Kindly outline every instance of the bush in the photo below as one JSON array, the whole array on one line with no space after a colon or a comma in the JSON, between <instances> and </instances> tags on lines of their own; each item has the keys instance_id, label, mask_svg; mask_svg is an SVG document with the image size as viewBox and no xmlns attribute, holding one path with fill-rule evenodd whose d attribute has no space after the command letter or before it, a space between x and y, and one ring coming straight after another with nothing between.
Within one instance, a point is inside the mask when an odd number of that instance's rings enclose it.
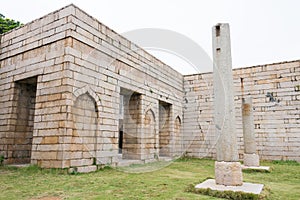
<instances>
[{"instance_id":1,"label":"bush","mask_svg":"<svg viewBox=\"0 0 300 200\"><path fill-rule=\"evenodd\" d=\"M0 165L4 165L3 164L5 158L4 155L0 155Z\"/></svg>"}]
</instances>

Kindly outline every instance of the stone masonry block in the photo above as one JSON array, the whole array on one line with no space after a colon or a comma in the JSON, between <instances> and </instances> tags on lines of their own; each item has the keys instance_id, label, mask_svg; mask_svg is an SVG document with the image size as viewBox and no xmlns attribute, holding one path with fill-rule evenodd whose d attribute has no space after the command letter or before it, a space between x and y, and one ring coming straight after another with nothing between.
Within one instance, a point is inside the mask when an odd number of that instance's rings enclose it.
<instances>
[{"instance_id":1,"label":"stone masonry block","mask_svg":"<svg viewBox=\"0 0 300 200\"><path fill-rule=\"evenodd\" d=\"M57 136L47 136L49 137L44 137L41 142L43 144L57 144L58 142L59 137Z\"/></svg>"},{"instance_id":2,"label":"stone masonry block","mask_svg":"<svg viewBox=\"0 0 300 200\"><path fill-rule=\"evenodd\" d=\"M220 162L216 161L215 164L215 176L216 184L218 184L228 186L237 186L242 185L243 181L241 165L240 162L223 162L225 161Z\"/></svg>"},{"instance_id":3,"label":"stone masonry block","mask_svg":"<svg viewBox=\"0 0 300 200\"><path fill-rule=\"evenodd\" d=\"M90 165L92 166L77 167L77 172L80 173L87 173L92 172L97 170L97 166L95 165Z\"/></svg>"},{"instance_id":4,"label":"stone masonry block","mask_svg":"<svg viewBox=\"0 0 300 200\"><path fill-rule=\"evenodd\" d=\"M62 161L58 160L38 160L37 162L38 166L42 167L43 168L61 168L62 166Z\"/></svg>"},{"instance_id":5,"label":"stone masonry block","mask_svg":"<svg viewBox=\"0 0 300 200\"><path fill-rule=\"evenodd\" d=\"M244 164L246 166L251 166L258 167L260 164L259 159L259 155L255 154L246 154L245 152L244 156L244 160L243 158Z\"/></svg>"},{"instance_id":6,"label":"stone masonry block","mask_svg":"<svg viewBox=\"0 0 300 200\"><path fill-rule=\"evenodd\" d=\"M79 159L77 160L71 160L70 165L74 167L81 166L85 166L92 165L93 163L93 159Z\"/></svg>"}]
</instances>

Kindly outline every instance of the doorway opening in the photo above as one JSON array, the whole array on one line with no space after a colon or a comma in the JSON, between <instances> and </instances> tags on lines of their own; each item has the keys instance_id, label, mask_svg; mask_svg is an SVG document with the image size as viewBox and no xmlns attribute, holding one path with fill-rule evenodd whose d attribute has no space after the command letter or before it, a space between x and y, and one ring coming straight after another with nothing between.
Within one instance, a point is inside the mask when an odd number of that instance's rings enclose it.
<instances>
[{"instance_id":1,"label":"doorway opening","mask_svg":"<svg viewBox=\"0 0 300 200\"><path fill-rule=\"evenodd\" d=\"M15 82L14 99L14 113L16 120L14 134L13 138L13 142L11 146L11 154L12 158L11 162L15 164L25 164L30 163L31 157L32 143L34 123L35 107L36 99L37 81L37 77L33 77L25 79Z\"/></svg>"},{"instance_id":2,"label":"doorway opening","mask_svg":"<svg viewBox=\"0 0 300 200\"><path fill-rule=\"evenodd\" d=\"M119 130L119 156L123 159L127 159L140 160L141 156L141 136L140 132L141 118L141 94L132 91L127 89L121 88L120 97L120 107Z\"/></svg>"},{"instance_id":3,"label":"doorway opening","mask_svg":"<svg viewBox=\"0 0 300 200\"><path fill-rule=\"evenodd\" d=\"M159 156L170 156L171 154L170 147L171 143L171 131L170 122L171 108L171 104L165 102L159 101Z\"/></svg>"}]
</instances>

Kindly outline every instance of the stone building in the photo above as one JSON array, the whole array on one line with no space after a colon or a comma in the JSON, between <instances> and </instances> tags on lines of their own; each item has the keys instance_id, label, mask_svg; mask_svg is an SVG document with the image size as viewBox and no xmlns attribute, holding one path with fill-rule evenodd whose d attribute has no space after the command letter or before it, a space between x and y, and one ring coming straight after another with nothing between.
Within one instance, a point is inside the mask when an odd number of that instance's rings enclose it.
<instances>
[{"instance_id":1,"label":"stone building","mask_svg":"<svg viewBox=\"0 0 300 200\"><path fill-rule=\"evenodd\" d=\"M6 163L30 163L49 168L76 168L82 171L94 171L97 165L111 164L116 166L122 160L139 160L143 162L150 162L161 158L179 156L183 153L197 157L215 157L215 140L212 121L212 73L207 73L184 76L73 5L69 5L23 26L1 35L0 54L0 155L4 155ZM288 159L300 161L300 110L300 60L266 65L235 69L234 73L236 116L240 159L243 155L243 147L241 113L241 100L245 95L253 98L255 129L258 153L262 159Z\"/></svg>"}]
</instances>

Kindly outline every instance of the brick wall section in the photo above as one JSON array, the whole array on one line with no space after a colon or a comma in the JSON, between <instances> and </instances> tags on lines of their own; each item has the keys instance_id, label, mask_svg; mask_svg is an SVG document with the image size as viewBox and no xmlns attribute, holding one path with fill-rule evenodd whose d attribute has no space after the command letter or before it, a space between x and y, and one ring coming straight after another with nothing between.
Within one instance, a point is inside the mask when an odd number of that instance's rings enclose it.
<instances>
[{"instance_id":1,"label":"brick wall section","mask_svg":"<svg viewBox=\"0 0 300 200\"><path fill-rule=\"evenodd\" d=\"M240 159L243 155L242 120L242 114L241 105L243 97L251 96L253 98L254 118L256 140L258 147L257 151L261 159L272 160L286 159L300 161L300 157L299 153L300 149L300 89L300 61L293 61L250 67L246 68L234 69L234 80L237 129ZM189 155L197 157L215 157L215 150L214 146L216 142L214 135L213 114L212 73L205 73L207 74L192 75L184 77L184 82L185 100L187 104L184 111L184 137L185 147Z\"/></svg>"}]
</instances>

